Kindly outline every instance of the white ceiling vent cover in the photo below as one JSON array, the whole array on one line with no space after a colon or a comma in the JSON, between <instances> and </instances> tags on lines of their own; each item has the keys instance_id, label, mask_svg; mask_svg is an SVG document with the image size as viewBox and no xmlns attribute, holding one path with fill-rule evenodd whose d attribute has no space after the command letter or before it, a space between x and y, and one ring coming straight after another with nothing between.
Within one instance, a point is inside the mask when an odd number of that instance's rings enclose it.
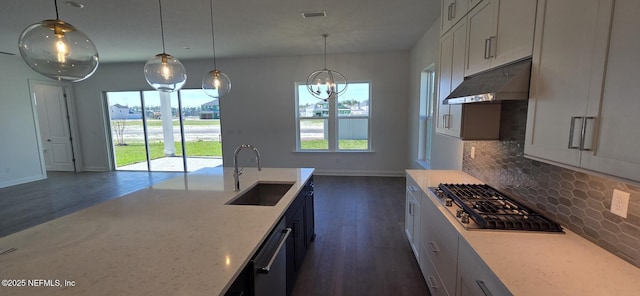
<instances>
[{"instance_id":1,"label":"white ceiling vent cover","mask_svg":"<svg viewBox=\"0 0 640 296\"><path fill-rule=\"evenodd\" d=\"M301 13L304 19L305 18L324 17L326 17L326 11L303 11Z\"/></svg>"}]
</instances>

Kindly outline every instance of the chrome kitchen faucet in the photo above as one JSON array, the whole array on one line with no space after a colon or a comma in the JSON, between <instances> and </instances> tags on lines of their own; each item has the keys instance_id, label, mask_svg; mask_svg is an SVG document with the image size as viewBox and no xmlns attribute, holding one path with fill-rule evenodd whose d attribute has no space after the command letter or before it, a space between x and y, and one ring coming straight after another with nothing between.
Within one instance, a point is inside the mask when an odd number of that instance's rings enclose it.
<instances>
[{"instance_id":1,"label":"chrome kitchen faucet","mask_svg":"<svg viewBox=\"0 0 640 296\"><path fill-rule=\"evenodd\" d=\"M251 145L247 144L243 144L236 148L236 149L234 153L234 169L233 174L235 187L234 191L240 191L239 177L242 173L242 168L238 170L238 155L241 150L246 149L250 149L254 151L256 155L258 170L259 171L261 171L260 154L257 148Z\"/></svg>"}]
</instances>

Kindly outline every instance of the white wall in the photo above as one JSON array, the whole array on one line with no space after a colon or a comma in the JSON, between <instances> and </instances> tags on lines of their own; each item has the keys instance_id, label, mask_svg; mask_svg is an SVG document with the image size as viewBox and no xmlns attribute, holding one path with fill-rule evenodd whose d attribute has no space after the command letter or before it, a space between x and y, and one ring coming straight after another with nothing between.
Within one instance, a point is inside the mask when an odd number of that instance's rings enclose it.
<instances>
[{"instance_id":1,"label":"white wall","mask_svg":"<svg viewBox=\"0 0 640 296\"><path fill-rule=\"evenodd\" d=\"M435 64L438 70L440 27L440 21L438 18L434 23L423 35L417 42L411 50L410 65L410 91L407 145L408 145L407 162L409 168L422 168L416 161L418 157L419 133L420 82L421 72L431 65ZM431 162L429 165L431 169L443 169L462 170L462 159L463 143L461 140L447 136L440 135L435 133L435 125L433 125L434 130L433 134L431 152ZM436 73L436 82L438 78ZM435 86L437 89L437 82Z\"/></svg>"},{"instance_id":2,"label":"white wall","mask_svg":"<svg viewBox=\"0 0 640 296\"><path fill-rule=\"evenodd\" d=\"M46 173L41 163L41 154L38 148L38 138L36 132L36 120L33 112L29 89L29 79L38 80L45 80L47 79L30 69L19 56L0 55L0 63L2 67L0 74L0 188L46 178Z\"/></svg>"},{"instance_id":3,"label":"white wall","mask_svg":"<svg viewBox=\"0 0 640 296\"><path fill-rule=\"evenodd\" d=\"M221 100L221 123L223 138L223 157L226 165L233 165L232 155L236 146L245 143L259 147L262 157L262 165L268 167L316 167L319 173L369 175L403 175L406 162L407 141L406 122L409 84L408 80L409 52L389 52L385 53L329 55L327 61L328 67L339 71L352 81L372 81L371 106L371 145L373 153L295 153L295 82L305 82L309 73L323 66L323 56L305 56L218 60L218 67L232 79L232 92ZM75 93L85 170L109 170L109 146L106 140L105 111L101 97L102 91L149 89L142 72L143 63L101 65L92 77L75 85ZM184 88L200 88L201 77L212 68L212 60L184 61L189 78Z\"/></svg>"}]
</instances>

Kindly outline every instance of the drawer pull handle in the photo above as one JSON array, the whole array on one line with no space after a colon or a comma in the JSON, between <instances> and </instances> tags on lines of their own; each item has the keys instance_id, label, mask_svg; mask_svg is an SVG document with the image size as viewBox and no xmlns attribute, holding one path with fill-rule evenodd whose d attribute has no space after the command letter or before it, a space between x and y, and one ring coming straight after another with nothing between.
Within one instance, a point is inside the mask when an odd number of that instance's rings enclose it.
<instances>
[{"instance_id":1,"label":"drawer pull handle","mask_svg":"<svg viewBox=\"0 0 640 296\"><path fill-rule=\"evenodd\" d=\"M435 242L430 242L428 243L429 245L431 250L436 253L439 252L440 252L440 250L438 246Z\"/></svg>"},{"instance_id":2,"label":"drawer pull handle","mask_svg":"<svg viewBox=\"0 0 640 296\"><path fill-rule=\"evenodd\" d=\"M486 285L482 280L476 280L477 285L478 285L484 294L484 295L488 296L492 296L492 294L489 289Z\"/></svg>"},{"instance_id":3,"label":"drawer pull handle","mask_svg":"<svg viewBox=\"0 0 640 296\"><path fill-rule=\"evenodd\" d=\"M435 282L435 277L433 276L428 276L427 279L428 284L431 288L436 289L438 288L437 284Z\"/></svg>"}]
</instances>

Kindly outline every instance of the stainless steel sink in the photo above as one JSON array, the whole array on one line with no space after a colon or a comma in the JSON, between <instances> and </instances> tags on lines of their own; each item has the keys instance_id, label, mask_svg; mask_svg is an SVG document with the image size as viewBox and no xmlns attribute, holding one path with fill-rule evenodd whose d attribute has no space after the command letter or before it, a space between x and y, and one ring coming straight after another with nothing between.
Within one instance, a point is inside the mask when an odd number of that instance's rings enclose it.
<instances>
[{"instance_id":1,"label":"stainless steel sink","mask_svg":"<svg viewBox=\"0 0 640 296\"><path fill-rule=\"evenodd\" d=\"M293 186L294 182L280 183L263 183L259 182L254 186L225 204L229 205L242 205L265 206L275 206L280 200L289 190Z\"/></svg>"}]
</instances>

